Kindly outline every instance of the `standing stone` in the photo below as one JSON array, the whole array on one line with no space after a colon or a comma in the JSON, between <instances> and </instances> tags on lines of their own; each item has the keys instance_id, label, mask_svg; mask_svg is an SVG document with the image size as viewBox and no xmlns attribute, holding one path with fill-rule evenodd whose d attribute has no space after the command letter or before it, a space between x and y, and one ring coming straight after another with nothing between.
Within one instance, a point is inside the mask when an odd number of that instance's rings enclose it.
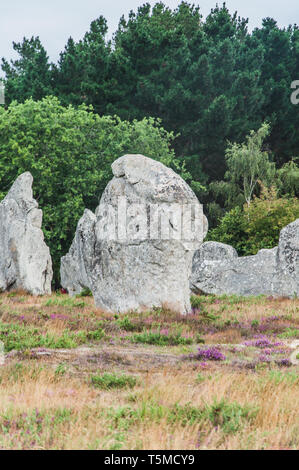
<instances>
[{"instance_id":1,"label":"standing stone","mask_svg":"<svg viewBox=\"0 0 299 470\"><path fill-rule=\"evenodd\" d=\"M291 297L299 294L299 218L281 230L278 247L271 249L262 249L254 256L238 257L237 252L231 246L216 242L206 242L194 253L190 286L193 291L208 294L234 294L247 296L260 294Z\"/></svg>"},{"instance_id":2,"label":"standing stone","mask_svg":"<svg viewBox=\"0 0 299 470\"><path fill-rule=\"evenodd\" d=\"M281 230L279 240L277 255L277 267L274 282L274 290L284 296L288 296L299 295L299 218L293 222L289 224Z\"/></svg>"},{"instance_id":3,"label":"standing stone","mask_svg":"<svg viewBox=\"0 0 299 470\"><path fill-rule=\"evenodd\" d=\"M207 292L215 294L219 292L219 285L224 291L220 293L225 293L230 288L228 284L228 269L238 257L236 250L231 246L221 243L212 241L203 243L199 249L195 251L192 264L192 272L190 280L190 289L196 292Z\"/></svg>"},{"instance_id":4,"label":"standing stone","mask_svg":"<svg viewBox=\"0 0 299 470\"><path fill-rule=\"evenodd\" d=\"M33 198L32 187L33 177L29 172L25 172L17 178L7 195L0 204L0 289L1 291L22 289L34 295L51 294L52 264L49 250L44 241L44 236L41 229L42 221L42 212L38 207L38 203Z\"/></svg>"},{"instance_id":5,"label":"standing stone","mask_svg":"<svg viewBox=\"0 0 299 470\"><path fill-rule=\"evenodd\" d=\"M191 311L189 282L192 258L195 249L199 247L208 229L207 221L202 212L202 207L191 189L181 177L161 163L141 155L126 155L113 162L112 169L114 177L107 186L95 214L95 220L91 217L92 223L85 228L79 224L70 253L63 259L61 268L64 287L75 293L79 287L86 284L91 288L97 306L109 311L122 312L165 306L181 313ZM80 239L80 226L84 228L83 245ZM191 234L189 222L192 222Z\"/></svg>"},{"instance_id":6,"label":"standing stone","mask_svg":"<svg viewBox=\"0 0 299 470\"><path fill-rule=\"evenodd\" d=\"M68 254L61 259L61 266L60 270L61 284L72 296L80 293L85 288L91 289L91 279L89 278L93 269L93 264L95 260L94 254L95 236L94 228L96 219L95 215L90 210L85 209L84 213L77 226L76 233Z\"/></svg>"}]
</instances>

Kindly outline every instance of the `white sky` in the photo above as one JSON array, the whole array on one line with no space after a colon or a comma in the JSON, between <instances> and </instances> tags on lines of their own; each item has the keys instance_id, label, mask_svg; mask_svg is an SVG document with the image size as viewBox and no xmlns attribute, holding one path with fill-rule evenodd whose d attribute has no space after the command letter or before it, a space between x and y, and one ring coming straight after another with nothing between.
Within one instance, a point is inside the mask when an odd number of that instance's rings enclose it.
<instances>
[{"instance_id":1,"label":"white sky","mask_svg":"<svg viewBox=\"0 0 299 470\"><path fill-rule=\"evenodd\" d=\"M72 36L75 40L79 40L89 28L91 21L102 15L108 20L109 30L109 37L117 29L118 21L122 14L128 15L131 9L135 10L146 1L142 0L52 0L0 0L0 58L4 57L8 59L15 58L12 46L12 41L20 42L23 37L39 36L52 61L56 61L59 56L59 52L63 50L68 38ZM237 10L239 15L250 19L249 25L250 29L261 25L261 19L269 16L275 18L280 26L286 26L292 23L299 23L299 0L293 0L245 0L227 0L226 4L232 13ZM216 0L194 0L194 4L199 4L204 18L216 4ZM165 0L163 3L173 9L181 2L176 0ZM156 1L147 0L150 4L154 5ZM219 6L224 2L219 1Z\"/></svg>"}]
</instances>

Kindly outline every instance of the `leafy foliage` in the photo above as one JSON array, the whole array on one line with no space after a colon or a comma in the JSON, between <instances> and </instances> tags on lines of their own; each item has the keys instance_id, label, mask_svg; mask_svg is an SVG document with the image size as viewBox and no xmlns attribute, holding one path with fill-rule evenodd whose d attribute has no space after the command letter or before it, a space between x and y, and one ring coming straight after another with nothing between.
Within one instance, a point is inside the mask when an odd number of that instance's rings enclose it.
<instances>
[{"instance_id":1,"label":"leafy foliage","mask_svg":"<svg viewBox=\"0 0 299 470\"><path fill-rule=\"evenodd\" d=\"M295 163L299 158L295 158L284 164L281 169L278 170L277 175L277 185L279 190L279 194L283 195L284 194L289 196L293 196L299 197L299 166Z\"/></svg>"},{"instance_id":2,"label":"leafy foliage","mask_svg":"<svg viewBox=\"0 0 299 470\"><path fill-rule=\"evenodd\" d=\"M31 39L24 38L22 43L13 43L13 50L20 55L18 59L10 63L3 58L2 61L2 69L5 73L6 77L6 88L5 93L7 101L17 100L22 103L25 99L32 97L37 100L51 93L52 89L52 81L51 66L48 60L47 54L39 38L32 37Z\"/></svg>"},{"instance_id":3,"label":"leafy foliage","mask_svg":"<svg viewBox=\"0 0 299 470\"><path fill-rule=\"evenodd\" d=\"M239 144L235 143L229 145L226 151L227 171L225 177L231 184L239 186L246 202L249 206L258 183L272 183L275 172L275 165L270 161L267 153L262 150L262 145L264 140L269 133L269 125L265 122L257 132L251 131L246 143Z\"/></svg>"},{"instance_id":4,"label":"leafy foliage","mask_svg":"<svg viewBox=\"0 0 299 470\"><path fill-rule=\"evenodd\" d=\"M230 244L238 251L239 255L247 255L256 254L258 250L265 248L272 248L278 244L279 234L282 228L299 217L299 202L298 198L279 198L274 188L269 189L263 188L261 196L254 198L250 206L245 205L243 208L237 206L225 214L218 227L211 230L208 235L208 239Z\"/></svg>"}]
</instances>

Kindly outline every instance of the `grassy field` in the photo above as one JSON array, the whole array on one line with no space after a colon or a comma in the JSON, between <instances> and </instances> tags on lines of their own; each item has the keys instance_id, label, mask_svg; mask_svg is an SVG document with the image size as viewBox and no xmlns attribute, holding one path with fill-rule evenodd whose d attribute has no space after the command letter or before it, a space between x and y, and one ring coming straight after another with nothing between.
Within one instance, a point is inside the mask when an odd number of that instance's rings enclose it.
<instances>
[{"instance_id":1,"label":"grassy field","mask_svg":"<svg viewBox=\"0 0 299 470\"><path fill-rule=\"evenodd\" d=\"M193 450L216 449L299 449L299 300L258 297L253 298L202 296L192 297L192 312L185 317L165 309L155 309L138 314L134 312L126 315L108 314L94 307L92 297L71 298L60 294L37 298L20 293L0 294L0 339L5 345L5 362L0 367L0 449L187 449Z\"/></svg>"}]
</instances>

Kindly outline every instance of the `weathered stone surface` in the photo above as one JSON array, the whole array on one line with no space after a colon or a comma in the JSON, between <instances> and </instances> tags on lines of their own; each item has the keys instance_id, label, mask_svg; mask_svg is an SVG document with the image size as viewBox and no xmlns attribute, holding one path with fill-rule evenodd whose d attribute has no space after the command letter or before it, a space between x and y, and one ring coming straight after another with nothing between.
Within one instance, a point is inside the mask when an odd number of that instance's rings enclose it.
<instances>
[{"instance_id":1,"label":"weathered stone surface","mask_svg":"<svg viewBox=\"0 0 299 470\"><path fill-rule=\"evenodd\" d=\"M49 249L44 242L44 236L41 229L42 219L42 212L38 207L38 203L33 199L32 188L33 177L28 171L19 176L4 199L0 204L0 290L3 291L14 289L22 289L34 295L39 295L51 293L52 265Z\"/></svg>"},{"instance_id":2,"label":"weathered stone surface","mask_svg":"<svg viewBox=\"0 0 299 470\"><path fill-rule=\"evenodd\" d=\"M63 286L71 292L77 292L80 286L87 284L92 290L96 305L106 310L123 312L131 310L166 305L179 312L184 313L190 311L190 298L189 279L191 272L191 263L194 250L199 247L207 231L208 225L201 206L191 188L176 173L159 162L140 155L125 155L114 162L112 166L114 177L107 186L95 214L96 222L92 221L92 230L83 228L83 233L91 233L87 243L81 245L78 239L80 232L78 228L70 253L63 259L62 268ZM193 231L197 236L191 238L179 235L188 233L188 212L187 208L193 206L192 220L195 224L199 222L198 229ZM183 209L182 227L171 213L171 208L178 206ZM171 232L171 236L161 237L162 225L166 230ZM149 220L157 220L154 215L161 217L160 223L151 225ZM90 255L86 263L86 250ZM69 266L74 266L66 269L66 259ZM127 215L126 221L121 220Z\"/></svg>"},{"instance_id":3,"label":"weathered stone surface","mask_svg":"<svg viewBox=\"0 0 299 470\"><path fill-rule=\"evenodd\" d=\"M288 225L281 230L277 254L277 268L274 280L273 290L285 296L299 295L299 219L296 220Z\"/></svg>"},{"instance_id":4,"label":"weathered stone surface","mask_svg":"<svg viewBox=\"0 0 299 470\"><path fill-rule=\"evenodd\" d=\"M94 256L95 236L94 228L96 220L95 215L90 210L85 209L83 216L78 223L74 239L67 255L61 258L61 264L60 272L61 280L61 285L68 291L70 295L75 295L80 293L85 288L91 289L91 281L90 277L93 269L93 264L95 260Z\"/></svg>"},{"instance_id":5,"label":"weathered stone surface","mask_svg":"<svg viewBox=\"0 0 299 470\"><path fill-rule=\"evenodd\" d=\"M238 257L236 252L231 246L216 242L206 242L194 253L192 271L190 282L191 289L196 292L220 294L257 295L261 294L279 296L292 296L299 293L299 218L281 230L278 247L269 250L263 249L253 256Z\"/></svg>"}]
</instances>

